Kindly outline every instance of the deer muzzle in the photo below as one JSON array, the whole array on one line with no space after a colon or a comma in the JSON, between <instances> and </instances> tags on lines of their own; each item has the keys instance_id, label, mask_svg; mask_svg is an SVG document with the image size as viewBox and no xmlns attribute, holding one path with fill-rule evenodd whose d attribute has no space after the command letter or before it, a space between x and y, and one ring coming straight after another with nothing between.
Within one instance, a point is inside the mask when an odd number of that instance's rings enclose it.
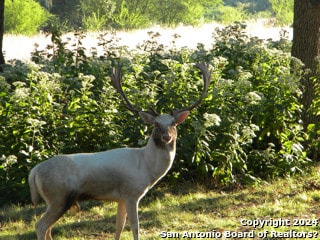
<instances>
[{"instance_id":1,"label":"deer muzzle","mask_svg":"<svg viewBox=\"0 0 320 240\"><path fill-rule=\"evenodd\" d=\"M162 137L162 141L166 143L170 143L172 141L172 137L168 134L164 134Z\"/></svg>"}]
</instances>

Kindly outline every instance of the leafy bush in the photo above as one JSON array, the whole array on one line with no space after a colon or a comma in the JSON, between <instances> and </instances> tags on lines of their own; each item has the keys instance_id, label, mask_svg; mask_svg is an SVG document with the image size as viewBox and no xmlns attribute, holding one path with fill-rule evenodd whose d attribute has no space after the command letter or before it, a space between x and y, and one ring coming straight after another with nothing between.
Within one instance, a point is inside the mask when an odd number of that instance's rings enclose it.
<instances>
[{"instance_id":1,"label":"leafy bush","mask_svg":"<svg viewBox=\"0 0 320 240\"><path fill-rule=\"evenodd\" d=\"M122 0L118 5L112 20L113 20L113 27L117 28L118 29L136 29L146 27L150 24L150 20L145 13L146 9L140 8L143 7L136 4L130 4L130 1Z\"/></svg>"},{"instance_id":2,"label":"leafy bush","mask_svg":"<svg viewBox=\"0 0 320 240\"><path fill-rule=\"evenodd\" d=\"M226 6L220 6L216 11L215 21L221 22L225 24L232 24L233 22L242 21L249 19L249 13L244 7L244 5L241 5L241 4L236 7Z\"/></svg>"},{"instance_id":3,"label":"leafy bush","mask_svg":"<svg viewBox=\"0 0 320 240\"><path fill-rule=\"evenodd\" d=\"M81 0L80 3L80 7L82 15L82 22L86 30L95 31L104 29L109 23L114 13L115 7L115 2L107 0Z\"/></svg>"},{"instance_id":4,"label":"leafy bush","mask_svg":"<svg viewBox=\"0 0 320 240\"><path fill-rule=\"evenodd\" d=\"M163 24L167 26L174 26L180 23L191 25L195 25L199 24L202 20L204 13L204 8L200 2L192 0L187 1L175 0L171 1L155 1L154 4L150 10L150 19L157 23Z\"/></svg>"},{"instance_id":5,"label":"leafy bush","mask_svg":"<svg viewBox=\"0 0 320 240\"><path fill-rule=\"evenodd\" d=\"M222 89L217 93L222 103L218 102L213 105L220 106L213 112L224 117L227 129L221 131L226 138L219 137L219 145L223 150L222 159L229 157L223 161L225 166L230 166L228 170L247 175L262 177L273 177L297 171L307 160L305 151L302 145L305 137L301 123L300 114L302 107L299 102L301 73L299 65L291 65L292 60L289 52L283 52L287 41L281 39L282 47L272 42L265 44L260 39L247 37L244 33L245 25L235 24L218 32L216 46L211 50L211 54L225 58L227 62L223 71ZM228 140L224 144L220 144L222 139ZM230 154L225 154L226 149ZM231 166L231 162L236 163Z\"/></svg>"},{"instance_id":6,"label":"leafy bush","mask_svg":"<svg viewBox=\"0 0 320 240\"><path fill-rule=\"evenodd\" d=\"M275 15L277 23L280 25L285 25L287 26L292 24L293 22L293 18L294 14L293 12L294 0L281 0L283 1L275 0L270 0L271 6L272 4L272 9Z\"/></svg>"},{"instance_id":7,"label":"leafy bush","mask_svg":"<svg viewBox=\"0 0 320 240\"><path fill-rule=\"evenodd\" d=\"M47 21L50 16L51 15L36 2L37 1L31 0L26 1L22 0L15 0L13 1L5 1L4 25L6 32L16 34L23 34L30 35L35 34L42 25Z\"/></svg>"},{"instance_id":8,"label":"leafy bush","mask_svg":"<svg viewBox=\"0 0 320 240\"><path fill-rule=\"evenodd\" d=\"M176 160L170 175L171 179L182 178L206 181L219 185L239 184L291 174L301 170L308 161L304 147L305 136L300 119L301 106L298 101L300 90L301 65L286 52L288 41L268 42L255 38L250 38L244 34L245 25L238 23L216 31L214 44L207 50L201 43L196 50L186 49L167 48L157 42L158 33L150 33L150 39L135 51L126 51L126 48L117 46L115 40L100 36L100 45L105 47L105 55L99 56L94 52L88 53L81 43L84 33L78 31L75 35L75 44L63 42L59 31L52 31L52 45L33 53L34 64L24 64L17 61L5 67L0 79L0 153L0 186L1 204L11 200L23 201L27 199L28 191L26 181L29 170L36 164L55 154L81 152L92 152L121 147L140 147L145 145L152 128L144 124L139 118L126 110L111 85L109 76L112 68L120 61L122 65L124 87L127 95L138 108L148 109L152 105L158 112L168 112L172 109L185 107L195 101L202 89L202 82L200 73L193 65L204 60L212 69L212 82L207 96L199 107L193 111L188 120L180 126ZM74 47L67 49L67 45Z\"/></svg>"}]
</instances>

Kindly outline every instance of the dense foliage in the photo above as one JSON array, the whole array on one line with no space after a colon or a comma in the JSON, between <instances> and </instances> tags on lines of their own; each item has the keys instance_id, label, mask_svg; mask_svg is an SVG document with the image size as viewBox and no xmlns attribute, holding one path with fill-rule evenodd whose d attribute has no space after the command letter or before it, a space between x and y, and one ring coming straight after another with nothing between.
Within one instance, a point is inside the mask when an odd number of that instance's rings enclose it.
<instances>
[{"instance_id":1,"label":"dense foliage","mask_svg":"<svg viewBox=\"0 0 320 240\"><path fill-rule=\"evenodd\" d=\"M5 1L5 26L6 32L24 34L33 34L40 29L46 29L46 22L53 17L68 30L80 29L84 29L92 31L111 29L135 29L148 27L155 24L165 26L175 26L179 24L190 25L197 25L202 23L215 21L230 24L236 21L242 21L250 19L265 18L273 18L278 25L289 25L292 23L293 9L293 0L280 1L276 0L243 0L239 1L233 0L202 0L198 1L194 0L173 0L169 1L149 0L120 0L70 0L66 1L50 0L31 0L27 1L17 0L16 1Z\"/></svg>"},{"instance_id":2,"label":"dense foliage","mask_svg":"<svg viewBox=\"0 0 320 240\"><path fill-rule=\"evenodd\" d=\"M100 36L99 41L104 50L104 56L98 56L96 51L89 52L82 44L83 32L76 32L74 42L63 42L57 29L52 31L52 44L45 49L34 51L32 59L34 63L28 64L17 61L3 67L3 72L0 76L0 187L0 204L9 201L23 201L28 199L27 176L30 169L36 164L55 154L98 151L121 147L140 147L145 145L152 128L144 124L139 117L127 111L123 106L118 95L111 86L109 77L113 67L121 61L125 91L137 107L147 109L150 105L161 112L167 112L173 108L181 108L196 100L202 88L202 81L198 70L192 66L197 62L206 61L212 70L212 83L207 97L201 106L194 110L186 122L180 126L176 160L170 173L171 179L184 178L220 185L239 184L291 174L301 170L308 161L307 150L303 147L306 137L300 118L301 106L298 100L301 94L299 87L299 80L302 74L300 61L290 58L290 43L285 39L275 42L251 38L244 34L245 25L236 24L222 29L216 29L212 48L206 49L201 43L196 50L184 48L179 50L173 45L168 47L158 44L157 39L158 33L150 33L150 39L130 53L125 46L117 46L116 40L105 35Z\"/></svg>"}]
</instances>

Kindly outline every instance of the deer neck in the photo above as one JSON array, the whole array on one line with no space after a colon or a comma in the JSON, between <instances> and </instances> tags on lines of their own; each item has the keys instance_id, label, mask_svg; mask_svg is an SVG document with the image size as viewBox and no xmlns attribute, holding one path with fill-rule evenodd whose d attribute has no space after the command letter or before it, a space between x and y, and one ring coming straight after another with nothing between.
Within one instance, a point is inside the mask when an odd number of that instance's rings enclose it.
<instances>
[{"instance_id":1,"label":"deer neck","mask_svg":"<svg viewBox=\"0 0 320 240\"><path fill-rule=\"evenodd\" d=\"M175 156L176 150L176 138L174 137L170 143L166 144L162 142L157 138L153 132L151 136L148 141L147 145L144 150L145 151L144 158L147 168L149 169L151 185L153 185L165 175L171 167Z\"/></svg>"}]
</instances>

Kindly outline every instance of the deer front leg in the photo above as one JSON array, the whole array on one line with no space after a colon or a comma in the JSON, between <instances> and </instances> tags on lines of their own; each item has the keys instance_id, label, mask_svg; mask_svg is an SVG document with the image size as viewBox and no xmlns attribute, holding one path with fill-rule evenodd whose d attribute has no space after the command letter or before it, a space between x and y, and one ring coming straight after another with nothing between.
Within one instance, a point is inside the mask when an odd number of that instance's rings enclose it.
<instances>
[{"instance_id":1,"label":"deer front leg","mask_svg":"<svg viewBox=\"0 0 320 240\"><path fill-rule=\"evenodd\" d=\"M118 206L116 222L116 234L115 239L118 240L120 239L120 236L125 224L126 220L127 213L125 203L123 201L119 201Z\"/></svg>"},{"instance_id":2,"label":"deer front leg","mask_svg":"<svg viewBox=\"0 0 320 240\"><path fill-rule=\"evenodd\" d=\"M138 209L138 202L140 202L136 199L130 199L125 201L126 208L128 216L128 218L131 228L133 234L134 240L139 240L139 228Z\"/></svg>"}]
</instances>

